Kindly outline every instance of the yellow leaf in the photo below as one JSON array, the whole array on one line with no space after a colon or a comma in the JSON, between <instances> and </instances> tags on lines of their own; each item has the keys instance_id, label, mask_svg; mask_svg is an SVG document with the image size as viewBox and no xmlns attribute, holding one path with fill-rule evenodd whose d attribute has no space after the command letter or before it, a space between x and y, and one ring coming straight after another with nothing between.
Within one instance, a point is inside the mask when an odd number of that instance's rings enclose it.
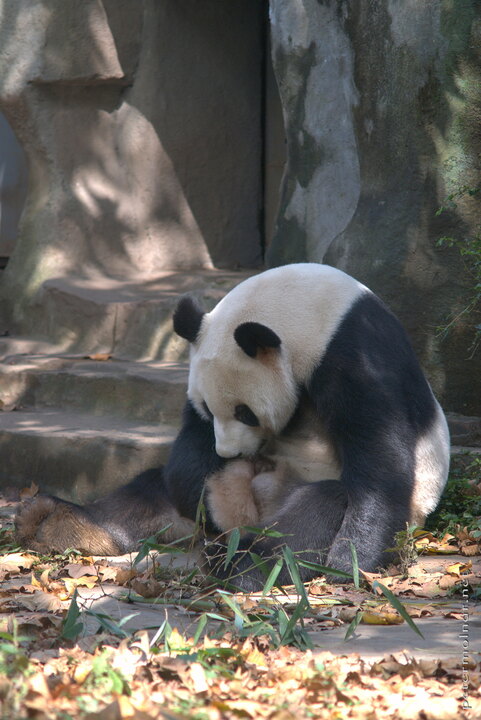
<instances>
[{"instance_id":1,"label":"yellow leaf","mask_svg":"<svg viewBox=\"0 0 481 720\"><path fill-rule=\"evenodd\" d=\"M73 595L75 589L79 586L84 586L90 589L94 587L98 580L98 576L84 576L79 578L65 578L63 582L67 591L69 596Z\"/></svg>"},{"instance_id":2,"label":"yellow leaf","mask_svg":"<svg viewBox=\"0 0 481 720\"><path fill-rule=\"evenodd\" d=\"M106 361L110 359L111 359L112 355L108 353L96 353L86 356L86 359L89 359L95 361Z\"/></svg>"},{"instance_id":3,"label":"yellow leaf","mask_svg":"<svg viewBox=\"0 0 481 720\"><path fill-rule=\"evenodd\" d=\"M458 548L451 545L438 545L436 546L431 546L427 548L428 553L433 554L443 554L447 555L452 554L458 554Z\"/></svg>"},{"instance_id":4,"label":"yellow leaf","mask_svg":"<svg viewBox=\"0 0 481 720\"><path fill-rule=\"evenodd\" d=\"M240 651L241 656L243 657L246 663L254 664L254 665L262 667L266 667L267 663L265 656L258 649L248 638L244 643Z\"/></svg>"},{"instance_id":5,"label":"yellow leaf","mask_svg":"<svg viewBox=\"0 0 481 720\"><path fill-rule=\"evenodd\" d=\"M396 613L384 612L380 613L372 611L363 611L362 618L361 622L365 624L376 625L394 625L401 624L405 621L401 616Z\"/></svg>"},{"instance_id":6,"label":"yellow leaf","mask_svg":"<svg viewBox=\"0 0 481 720\"><path fill-rule=\"evenodd\" d=\"M90 659L89 661L85 661L77 662L74 668L73 674L73 678L76 683L81 684L84 682L92 670L92 663Z\"/></svg>"},{"instance_id":7,"label":"yellow leaf","mask_svg":"<svg viewBox=\"0 0 481 720\"><path fill-rule=\"evenodd\" d=\"M468 561L467 563L458 562L448 566L446 569L446 572L452 575L459 576L463 573L470 573L472 566L472 561Z\"/></svg>"},{"instance_id":8,"label":"yellow leaf","mask_svg":"<svg viewBox=\"0 0 481 720\"><path fill-rule=\"evenodd\" d=\"M39 589L43 589L43 587L40 581L36 579L35 575L32 572L31 581L31 585L36 588Z\"/></svg>"},{"instance_id":9,"label":"yellow leaf","mask_svg":"<svg viewBox=\"0 0 481 720\"><path fill-rule=\"evenodd\" d=\"M184 636L180 634L177 628L173 628L172 632L168 640L168 645L171 650L183 650L187 647L187 642Z\"/></svg>"}]
</instances>

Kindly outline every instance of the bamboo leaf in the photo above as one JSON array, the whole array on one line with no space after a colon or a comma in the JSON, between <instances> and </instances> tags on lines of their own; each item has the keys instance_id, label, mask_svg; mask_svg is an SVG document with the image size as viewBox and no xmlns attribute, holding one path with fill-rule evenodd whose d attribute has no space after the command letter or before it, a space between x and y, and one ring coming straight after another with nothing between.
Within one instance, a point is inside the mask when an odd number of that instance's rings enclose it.
<instances>
[{"instance_id":1,"label":"bamboo leaf","mask_svg":"<svg viewBox=\"0 0 481 720\"><path fill-rule=\"evenodd\" d=\"M352 580L352 574L328 566L324 566L310 561L303 560L298 557L297 560L298 565L317 572L324 575L331 575L341 577Z\"/></svg>"},{"instance_id":2,"label":"bamboo leaf","mask_svg":"<svg viewBox=\"0 0 481 720\"><path fill-rule=\"evenodd\" d=\"M353 580L355 588L359 589L360 585L359 580L359 567L358 562L357 551L355 546L352 541L349 541L350 545L352 562L353 574Z\"/></svg>"},{"instance_id":3,"label":"bamboo leaf","mask_svg":"<svg viewBox=\"0 0 481 720\"><path fill-rule=\"evenodd\" d=\"M379 582L380 581L375 580L372 585L373 589L379 588L389 601L392 606L397 610L407 623L420 637L424 639L424 637L422 633L409 615L405 607L393 593L389 589Z\"/></svg>"},{"instance_id":4,"label":"bamboo leaf","mask_svg":"<svg viewBox=\"0 0 481 720\"><path fill-rule=\"evenodd\" d=\"M61 637L68 640L75 640L83 630L83 622L77 622L81 614L77 604L77 589L75 589L67 614L64 620Z\"/></svg>"},{"instance_id":5,"label":"bamboo leaf","mask_svg":"<svg viewBox=\"0 0 481 720\"><path fill-rule=\"evenodd\" d=\"M284 546L282 549L283 554L286 565L294 585L299 595L305 603L309 604L305 588L301 579L298 565L290 547Z\"/></svg>"},{"instance_id":6,"label":"bamboo leaf","mask_svg":"<svg viewBox=\"0 0 481 720\"><path fill-rule=\"evenodd\" d=\"M275 584L284 563L284 559L280 558L279 557L275 564L271 570L263 588L262 592L263 596L267 595Z\"/></svg>"},{"instance_id":7,"label":"bamboo leaf","mask_svg":"<svg viewBox=\"0 0 481 720\"><path fill-rule=\"evenodd\" d=\"M354 633L355 631L362 619L363 614L364 613L360 610L359 609L354 618L350 624L346 632L344 639L345 641L349 639Z\"/></svg>"},{"instance_id":8,"label":"bamboo leaf","mask_svg":"<svg viewBox=\"0 0 481 720\"><path fill-rule=\"evenodd\" d=\"M203 631L206 626L207 622L207 616L204 612L199 619L195 633L193 638L193 642L194 646L198 642Z\"/></svg>"},{"instance_id":9,"label":"bamboo leaf","mask_svg":"<svg viewBox=\"0 0 481 720\"><path fill-rule=\"evenodd\" d=\"M224 565L224 569L228 569L227 568L229 564L236 552L237 552L240 540L240 532L239 528L235 528L231 531L230 535L225 558Z\"/></svg>"}]
</instances>

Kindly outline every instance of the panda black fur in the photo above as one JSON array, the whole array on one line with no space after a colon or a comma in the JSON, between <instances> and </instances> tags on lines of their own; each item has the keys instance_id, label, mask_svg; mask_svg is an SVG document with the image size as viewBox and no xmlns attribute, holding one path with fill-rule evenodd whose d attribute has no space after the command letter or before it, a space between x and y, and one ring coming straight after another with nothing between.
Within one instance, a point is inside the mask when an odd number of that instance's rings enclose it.
<instances>
[{"instance_id":1,"label":"panda black fur","mask_svg":"<svg viewBox=\"0 0 481 720\"><path fill-rule=\"evenodd\" d=\"M69 503L63 517L35 501L19 515L18 537L21 542L46 546L60 536L65 546L82 545L82 531L93 554L97 531L105 549L109 537L116 552L132 551L139 539L165 526L170 515L175 520L169 534L184 535L188 519L195 519L200 500L207 486L207 531L229 530L239 519L256 519L261 524L275 524L293 550L307 552L309 558L349 572L351 565L350 539L357 548L360 568L370 571L383 564L395 533L411 521L419 523L435 508L448 475L449 439L445 418L425 379L400 323L375 295L351 277L332 267L314 264L297 264L270 270L246 280L228 294L210 313L204 313L190 297L181 300L174 317L174 330L192 344L188 394L181 429L164 470L139 476L131 484L83 508ZM280 539L263 538L256 543L256 552L269 556ZM243 574L239 584L247 589L256 588L261 578L254 572ZM141 526L144 509L149 518L148 529ZM57 509L65 504L55 498L48 498ZM247 548L253 537L242 540Z\"/></svg>"}]
</instances>

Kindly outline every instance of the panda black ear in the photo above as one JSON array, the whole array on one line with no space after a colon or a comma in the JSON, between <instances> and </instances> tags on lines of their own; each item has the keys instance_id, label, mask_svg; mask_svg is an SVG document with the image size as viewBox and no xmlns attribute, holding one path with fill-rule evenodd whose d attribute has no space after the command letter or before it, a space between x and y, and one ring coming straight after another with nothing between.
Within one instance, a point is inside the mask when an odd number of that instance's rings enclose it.
<instances>
[{"instance_id":1,"label":"panda black ear","mask_svg":"<svg viewBox=\"0 0 481 720\"><path fill-rule=\"evenodd\" d=\"M173 316L173 325L175 333L189 341L191 343L195 342L198 335L202 320L205 313L204 311L193 298L189 296L184 296L179 302Z\"/></svg>"},{"instance_id":2,"label":"panda black ear","mask_svg":"<svg viewBox=\"0 0 481 720\"><path fill-rule=\"evenodd\" d=\"M265 325L255 322L247 322L238 326L234 332L234 339L243 351L250 357L255 358L259 350L264 351L271 349L277 350L281 344L281 340L275 332Z\"/></svg>"}]
</instances>

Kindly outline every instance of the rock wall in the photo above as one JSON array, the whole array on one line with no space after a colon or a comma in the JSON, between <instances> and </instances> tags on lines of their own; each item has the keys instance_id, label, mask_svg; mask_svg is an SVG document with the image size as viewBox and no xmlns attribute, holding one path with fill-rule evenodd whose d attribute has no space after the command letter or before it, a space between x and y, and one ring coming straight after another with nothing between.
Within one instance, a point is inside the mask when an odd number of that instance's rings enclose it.
<instances>
[{"instance_id":1,"label":"rock wall","mask_svg":"<svg viewBox=\"0 0 481 720\"><path fill-rule=\"evenodd\" d=\"M466 185L481 185L481 5L474 0L453 3L446 0L387 0L381 3L370 0L271 0L273 61L283 105L289 156L276 231L266 259L271 266L297 260L326 261L358 277L383 297L402 319L435 389L449 409L481 415L481 348L472 356L473 325L480 322L480 315L462 316L444 342L436 329L465 308L472 294L473 281L456 250L436 249L436 239L447 235L461 238L480 231L481 196L463 196L449 212L435 216L447 195Z\"/></svg>"},{"instance_id":2,"label":"rock wall","mask_svg":"<svg viewBox=\"0 0 481 720\"><path fill-rule=\"evenodd\" d=\"M0 268L13 251L17 234L18 224L26 197L27 181L27 169L24 154L5 117L0 112Z\"/></svg>"},{"instance_id":3,"label":"rock wall","mask_svg":"<svg viewBox=\"0 0 481 720\"><path fill-rule=\"evenodd\" d=\"M0 284L1 331L31 335L51 322L42 291L57 278L83 277L101 287L105 279L136 284L170 270L199 270L214 267L258 267L262 260L262 192L273 208L275 192L269 175L263 188L262 164L279 155L262 137L263 113L269 114L269 99L264 99L265 2L261 0L167 0L0 0L0 106L26 155L29 173L28 195L15 249ZM270 0L272 55L283 110L287 144L287 159L275 232L266 257L268 266L301 260L331 263L358 277L382 296L402 318L436 391L449 410L481 416L481 350L471 353L474 326L480 316L463 314L474 284L455 249L436 249L436 239L446 235L462 237L478 232L480 219L480 196L463 196L445 214L435 215L447 195L481 183L481 4L476 0L375 0ZM450 313L460 316L445 341L436 329L449 321ZM268 232L273 218L265 216Z\"/></svg>"},{"instance_id":4,"label":"rock wall","mask_svg":"<svg viewBox=\"0 0 481 720\"><path fill-rule=\"evenodd\" d=\"M7 2L2 2L0 30L0 105L25 152L29 169L29 192L16 246L2 280L3 313L10 332L27 334L35 331L31 307L42 284L51 278L72 276L132 278L155 277L161 271L231 266L256 267L262 262L259 217L261 201L261 73L263 11L257 0L160 0L52 0Z\"/></svg>"}]
</instances>

